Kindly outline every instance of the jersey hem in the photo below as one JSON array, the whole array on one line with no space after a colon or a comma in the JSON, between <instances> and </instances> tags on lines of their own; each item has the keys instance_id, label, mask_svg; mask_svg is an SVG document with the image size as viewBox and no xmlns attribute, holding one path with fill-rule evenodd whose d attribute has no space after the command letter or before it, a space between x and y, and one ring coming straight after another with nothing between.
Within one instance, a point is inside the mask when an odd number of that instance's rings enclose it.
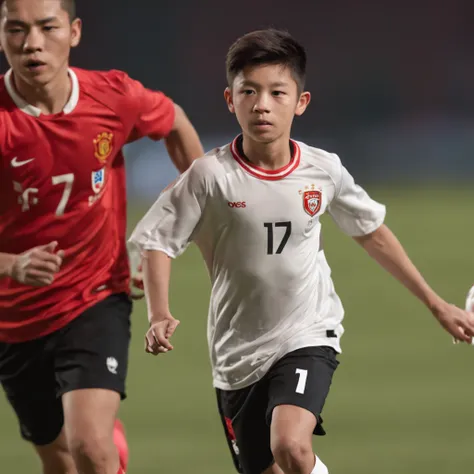
<instances>
[{"instance_id":1,"label":"jersey hem","mask_svg":"<svg viewBox=\"0 0 474 474\"><path fill-rule=\"evenodd\" d=\"M27 342L39 339L62 329L90 308L113 294L121 293L126 291L119 291L114 289L100 293L100 297L89 302L70 312L67 317L62 318L55 324L46 328L42 331L36 332L33 337L27 335L27 333L32 333L26 329L28 324L17 330L3 331L0 327L0 342L9 344L13 344ZM16 336L3 337L8 332L12 333L17 332ZM49 320L44 320L45 324L49 323Z\"/></svg>"},{"instance_id":2,"label":"jersey hem","mask_svg":"<svg viewBox=\"0 0 474 474\"><path fill-rule=\"evenodd\" d=\"M339 353L342 353L340 346L338 337L337 344L326 339L316 339L314 343L308 344L309 343L296 344L293 346L288 345L287 349L269 358L255 371L243 381L234 384L230 384L215 377L213 377L213 387L222 390L233 391L248 387L256 383L263 378L270 369L275 363L286 355L296 350L308 347L317 347L326 346L331 347Z\"/></svg>"}]
</instances>

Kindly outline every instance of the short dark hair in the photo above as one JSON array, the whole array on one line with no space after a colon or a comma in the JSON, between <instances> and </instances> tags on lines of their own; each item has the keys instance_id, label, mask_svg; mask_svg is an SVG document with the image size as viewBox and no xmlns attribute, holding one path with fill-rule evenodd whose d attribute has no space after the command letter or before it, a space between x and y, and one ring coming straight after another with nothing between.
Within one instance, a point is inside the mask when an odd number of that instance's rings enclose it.
<instances>
[{"instance_id":1,"label":"short dark hair","mask_svg":"<svg viewBox=\"0 0 474 474\"><path fill-rule=\"evenodd\" d=\"M67 12L71 21L73 21L76 17L77 16L76 11L76 4L75 0L61 0L61 5L63 9Z\"/></svg>"},{"instance_id":2,"label":"short dark hair","mask_svg":"<svg viewBox=\"0 0 474 474\"><path fill-rule=\"evenodd\" d=\"M289 68L301 92L304 88L306 73L306 53L304 47L291 36L288 32L281 30L270 28L269 29L259 30L251 32L237 39L228 50L226 61L226 70L228 85L231 86L236 76L245 68L249 66L268 64L280 64Z\"/></svg>"},{"instance_id":3,"label":"short dark hair","mask_svg":"<svg viewBox=\"0 0 474 474\"><path fill-rule=\"evenodd\" d=\"M61 5L62 9L66 11L68 13L71 23L76 17L76 4L75 0L60 0ZM3 16L5 0L0 0L0 17Z\"/></svg>"}]
</instances>

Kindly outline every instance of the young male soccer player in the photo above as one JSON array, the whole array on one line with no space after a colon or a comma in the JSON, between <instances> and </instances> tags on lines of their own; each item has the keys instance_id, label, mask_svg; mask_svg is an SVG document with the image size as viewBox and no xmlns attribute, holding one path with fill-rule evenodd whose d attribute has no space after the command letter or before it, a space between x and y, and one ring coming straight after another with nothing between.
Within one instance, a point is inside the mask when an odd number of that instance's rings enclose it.
<instances>
[{"instance_id":1,"label":"young male soccer player","mask_svg":"<svg viewBox=\"0 0 474 474\"><path fill-rule=\"evenodd\" d=\"M320 216L327 211L343 232L351 236L428 307L446 330L457 338L468 342L474 330L474 322L469 314L443 301L427 284L407 256L397 239L384 224L385 208L373 200L356 184L337 156L290 139L293 116L303 114L310 100L310 94L304 91L306 57L304 49L288 33L265 29L245 35L233 44L227 55L228 87L224 94L230 111L235 114L243 132L230 144L214 150L195 162L173 187L162 194L134 231L130 240L141 248L144 255L145 287L150 328L146 335L147 351L156 354L174 349L169 340L179 322L170 315L168 303L170 261L182 253L191 241L196 242L206 262L212 282L208 329L208 340L219 409L237 469L246 474L277 473L326 474L328 469L312 452L312 434L324 434L321 414L336 366L342 332L343 309L330 277L330 270L320 244Z\"/></svg>"},{"instance_id":2,"label":"young male soccer player","mask_svg":"<svg viewBox=\"0 0 474 474\"><path fill-rule=\"evenodd\" d=\"M18 417L23 437L34 444L47 474L112 474L125 471L127 449L120 423L115 420L120 401L124 397L130 332L129 266L126 249L126 198L124 159L121 149L125 144L145 136L158 140L164 138L171 158L180 171L184 171L203 150L196 132L182 110L163 94L149 90L120 71L96 72L68 68L70 48L78 45L81 34L81 21L76 18L74 0L3 0L0 12L0 43L11 68L0 80L0 333L0 381Z\"/></svg>"}]
</instances>

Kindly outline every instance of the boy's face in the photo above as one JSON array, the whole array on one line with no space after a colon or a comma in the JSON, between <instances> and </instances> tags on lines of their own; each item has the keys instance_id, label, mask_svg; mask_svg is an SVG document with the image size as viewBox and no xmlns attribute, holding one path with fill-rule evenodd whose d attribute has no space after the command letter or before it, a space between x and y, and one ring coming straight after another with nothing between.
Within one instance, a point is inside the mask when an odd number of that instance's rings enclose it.
<instances>
[{"instance_id":1,"label":"boy's face","mask_svg":"<svg viewBox=\"0 0 474 474\"><path fill-rule=\"evenodd\" d=\"M310 100L309 92L299 93L297 84L287 67L277 64L266 64L247 67L236 76L231 87L226 89L224 95L230 112L235 113L244 134L254 140L261 143L270 143L283 136L289 137L294 116L303 114Z\"/></svg>"},{"instance_id":2,"label":"boy's face","mask_svg":"<svg viewBox=\"0 0 474 474\"><path fill-rule=\"evenodd\" d=\"M1 8L0 27L0 44L14 73L25 82L33 86L44 86L56 77L57 73L68 67L70 49L79 43L81 31L81 22L77 19L71 23L67 12L62 8L61 0L5 0Z\"/></svg>"}]
</instances>

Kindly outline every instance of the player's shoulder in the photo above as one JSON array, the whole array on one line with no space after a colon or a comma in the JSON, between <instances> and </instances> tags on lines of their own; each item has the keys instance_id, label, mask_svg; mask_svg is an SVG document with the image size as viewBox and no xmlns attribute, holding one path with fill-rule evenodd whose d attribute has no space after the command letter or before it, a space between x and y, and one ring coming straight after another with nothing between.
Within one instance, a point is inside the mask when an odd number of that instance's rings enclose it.
<instances>
[{"instance_id":1,"label":"player's shoulder","mask_svg":"<svg viewBox=\"0 0 474 474\"><path fill-rule=\"evenodd\" d=\"M224 145L224 146L211 149L204 155L194 161L188 171L191 180L198 180L207 184L210 185L229 172L229 158L232 156L230 152L230 145Z\"/></svg>"},{"instance_id":2,"label":"player's shoulder","mask_svg":"<svg viewBox=\"0 0 474 474\"><path fill-rule=\"evenodd\" d=\"M335 170L339 169L341 165L341 161L338 155L336 154L317 147L311 146L303 142L297 141L301 154L301 160L307 164L326 169L329 171L335 169Z\"/></svg>"},{"instance_id":3,"label":"player's shoulder","mask_svg":"<svg viewBox=\"0 0 474 474\"><path fill-rule=\"evenodd\" d=\"M221 147L216 147L210 150L204 155L198 159L194 161L192 166L193 172L207 176L213 176L218 175L225 170L225 165L229 157L230 149L229 145L225 145Z\"/></svg>"},{"instance_id":4,"label":"player's shoulder","mask_svg":"<svg viewBox=\"0 0 474 474\"><path fill-rule=\"evenodd\" d=\"M104 93L108 93L115 92L121 94L125 94L128 92L129 84L131 80L127 73L114 69L105 71L93 70L89 70L78 68L71 68L76 75L81 86L87 90L91 90L100 91Z\"/></svg>"},{"instance_id":5,"label":"player's shoulder","mask_svg":"<svg viewBox=\"0 0 474 474\"><path fill-rule=\"evenodd\" d=\"M136 115L142 109L144 97L143 94L144 89L143 85L139 82L130 78L127 73L119 70L110 70L106 71L88 70L76 68L71 68L77 77L83 100L85 101L98 102L103 106L113 111L122 118L122 120L133 122Z\"/></svg>"},{"instance_id":6,"label":"player's shoulder","mask_svg":"<svg viewBox=\"0 0 474 474\"><path fill-rule=\"evenodd\" d=\"M341 180L342 166L341 160L337 154L307 144L302 142L296 142L300 149L301 157L301 161L306 167L306 169L311 169L321 171L327 175L331 181L333 181L335 185Z\"/></svg>"}]
</instances>

